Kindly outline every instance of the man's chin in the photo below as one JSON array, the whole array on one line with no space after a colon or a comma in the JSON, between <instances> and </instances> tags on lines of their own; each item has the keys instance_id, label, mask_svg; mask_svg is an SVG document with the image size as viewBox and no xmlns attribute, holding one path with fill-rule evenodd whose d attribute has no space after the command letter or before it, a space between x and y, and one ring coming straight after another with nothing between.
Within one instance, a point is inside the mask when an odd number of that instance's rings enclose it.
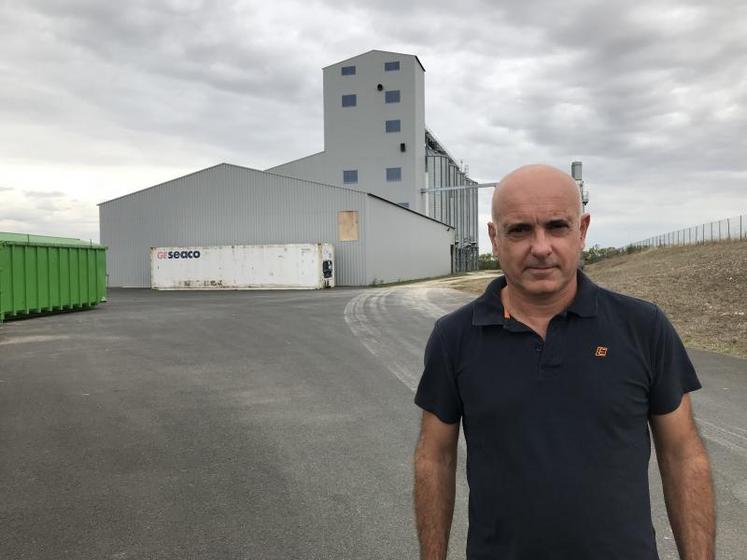
<instances>
[{"instance_id":1,"label":"man's chin","mask_svg":"<svg viewBox=\"0 0 747 560\"><path fill-rule=\"evenodd\" d=\"M558 269L551 269L546 273L535 274L531 273L525 274L522 283L526 292L537 295L548 295L560 292L564 284L563 279L558 273Z\"/></svg>"}]
</instances>

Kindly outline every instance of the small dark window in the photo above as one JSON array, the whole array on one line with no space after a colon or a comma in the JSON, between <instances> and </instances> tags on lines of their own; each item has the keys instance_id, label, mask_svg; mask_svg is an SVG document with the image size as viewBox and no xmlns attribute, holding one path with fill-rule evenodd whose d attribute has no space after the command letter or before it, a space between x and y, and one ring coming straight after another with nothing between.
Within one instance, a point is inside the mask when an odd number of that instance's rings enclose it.
<instances>
[{"instance_id":1,"label":"small dark window","mask_svg":"<svg viewBox=\"0 0 747 560\"><path fill-rule=\"evenodd\" d=\"M400 90L391 90L385 92L385 103L399 103L400 101Z\"/></svg>"},{"instance_id":2,"label":"small dark window","mask_svg":"<svg viewBox=\"0 0 747 560\"><path fill-rule=\"evenodd\" d=\"M400 62L398 61L393 61L389 62L385 62L384 67L385 71L399 71L400 69Z\"/></svg>"},{"instance_id":3,"label":"small dark window","mask_svg":"<svg viewBox=\"0 0 747 560\"><path fill-rule=\"evenodd\" d=\"M398 118L397 120L389 120L385 121L385 128L387 133L400 132L401 128L401 122Z\"/></svg>"},{"instance_id":4,"label":"small dark window","mask_svg":"<svg viewBox=\"0 0 747 560\"><path fill-rule=\"evenodd\" d=\"M343 184L354 184L358 182L358 170L356 169L354 170L343 170Z\"/></svg>"},{"instance_id":5,"label":"small dark window","mask_svg":"<svg viewBox=\"0 0 747 560\"><path fill-rule=\"evenodd\" d=\"M345 67L341 67L341 75L355 75L356 73L356 67L354 66L343 66Z\"/></svg>"},{"instance_id":6,"label":"small dark window","mask_svg":"<svg viewBox=\"0 0 747 560\"><path fill-rule=\"evenodd\" d=\"M401 167L396 167L392 168L386 168L386 178L387 182L397 182L401 181Z\"/></svg>"},{"instance_id":7,"label":"small dark window","mask_svg":"<svg viewBox=\"0 0 747 560\"><path fill-rule=\"evenodd\" d=\"M353 107L357 105L357 98L356 94L350 94L348 95L342 95L342 107Z\"/></svg>"}]
</instances>

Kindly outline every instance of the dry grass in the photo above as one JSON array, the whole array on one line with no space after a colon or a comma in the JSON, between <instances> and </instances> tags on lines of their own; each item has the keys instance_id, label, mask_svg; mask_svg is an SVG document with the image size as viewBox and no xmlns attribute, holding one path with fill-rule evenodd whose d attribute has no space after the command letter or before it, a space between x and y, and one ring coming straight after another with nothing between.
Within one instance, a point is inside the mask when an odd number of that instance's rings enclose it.
<instances>
[{"instance_id":1,"label":"dry grass","mask_svg":"<svg viewBox=\"0 0 747 560\"><path fill-rule=\"evenodd\" d=\"M588 266L585 271L598 284L612 290L654 302L663 309L675 326L687 346L744 357L747 357L747 241L733 241L700 245L646 250L640 253L608 259ZM488 283L496 274L469 275L451 279L448 286L472 293L482 293Z\"/></svg>"}]
</instances>

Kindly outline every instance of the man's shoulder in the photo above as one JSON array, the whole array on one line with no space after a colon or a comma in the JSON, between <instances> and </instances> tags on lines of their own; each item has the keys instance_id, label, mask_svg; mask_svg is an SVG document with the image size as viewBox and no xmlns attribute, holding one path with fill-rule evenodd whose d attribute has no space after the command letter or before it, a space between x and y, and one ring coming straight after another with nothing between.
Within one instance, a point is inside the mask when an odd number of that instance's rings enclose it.
<instances>
[{"instance_id":1,"label":"man's shoulder","mask_svg":"<svg viewBox=\"0 0 747 560\"><path fill-rule=\"evenodd\" d=\"M479 296L471 301L450 312L436 320L436 325L443 335L447 335L462 331L472 325L475 305L479 298Z\"/></svg>"},{"instance_id":2,"label":"man's shoulder","mask_svg":"<svg viewBox=\"0 0 747 560\"><path fill-rule=\"evenodd\" d=\"M464 332L474 326L481 326L487 318L498 316L501 312L499 290L505 283L505 279L501 276L491 281L484 292L467 303L437 320L436 325L443 334L447 335Z\"/></svg>"},{"instance_id":3,"label":"man's shoulder","mask_svg":"<svg viewBox=\"0 0 747 560\"><path fill-rule=\"evenodd\" d=\"M626 294L608 289L598 285L596 285L600 310L607 313L611 313L619 317L630 320L652 321L660 312L658 306L652 302Z\"/></svg>"}]
</instances>

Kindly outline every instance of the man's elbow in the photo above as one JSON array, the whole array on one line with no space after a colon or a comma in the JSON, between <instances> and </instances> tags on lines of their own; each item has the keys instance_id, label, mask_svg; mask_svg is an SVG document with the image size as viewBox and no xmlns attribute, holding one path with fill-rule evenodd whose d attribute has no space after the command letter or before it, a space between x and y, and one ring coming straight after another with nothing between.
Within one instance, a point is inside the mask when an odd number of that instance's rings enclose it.
<instances>
[{"instance_id":1,"label":"man's elbow","mask_svg":"<svg viewBox=\"0 0 747 560\"><path fill-rule=\"evenodd\" d=\"M453 471L456 469L457 459L457 445L434 445L433 442L428 442L425 438L421 438L416 447L414 458L414 464L416 472Z\"/></svg>"},{"instance_id":2,"label":"man's elbow","mask_svg":"<svg viewBox=\"0 0 747 560\"><path fill-rule=\"evenodd\" d=\"M657 455L658 461L662 470L684 470L694 473L702 473L710 476L710 461L707 450L700 437L696 435L691 441L684 445L674 446L668 446L661 449L657 449Z\"/></svg>"},{"instance_id":3,"label":"man's elbow","mask_svg":"<svg viewBox=\"0 0 747 560\"><path fill-rule=\"evenodd\" d=\"M427 449L421 446L417 446L414 458L414 464L416 472L422 471L445 470L456 470L457 457L456 450L439 450Z\"/></svg>"}]
</instances>

